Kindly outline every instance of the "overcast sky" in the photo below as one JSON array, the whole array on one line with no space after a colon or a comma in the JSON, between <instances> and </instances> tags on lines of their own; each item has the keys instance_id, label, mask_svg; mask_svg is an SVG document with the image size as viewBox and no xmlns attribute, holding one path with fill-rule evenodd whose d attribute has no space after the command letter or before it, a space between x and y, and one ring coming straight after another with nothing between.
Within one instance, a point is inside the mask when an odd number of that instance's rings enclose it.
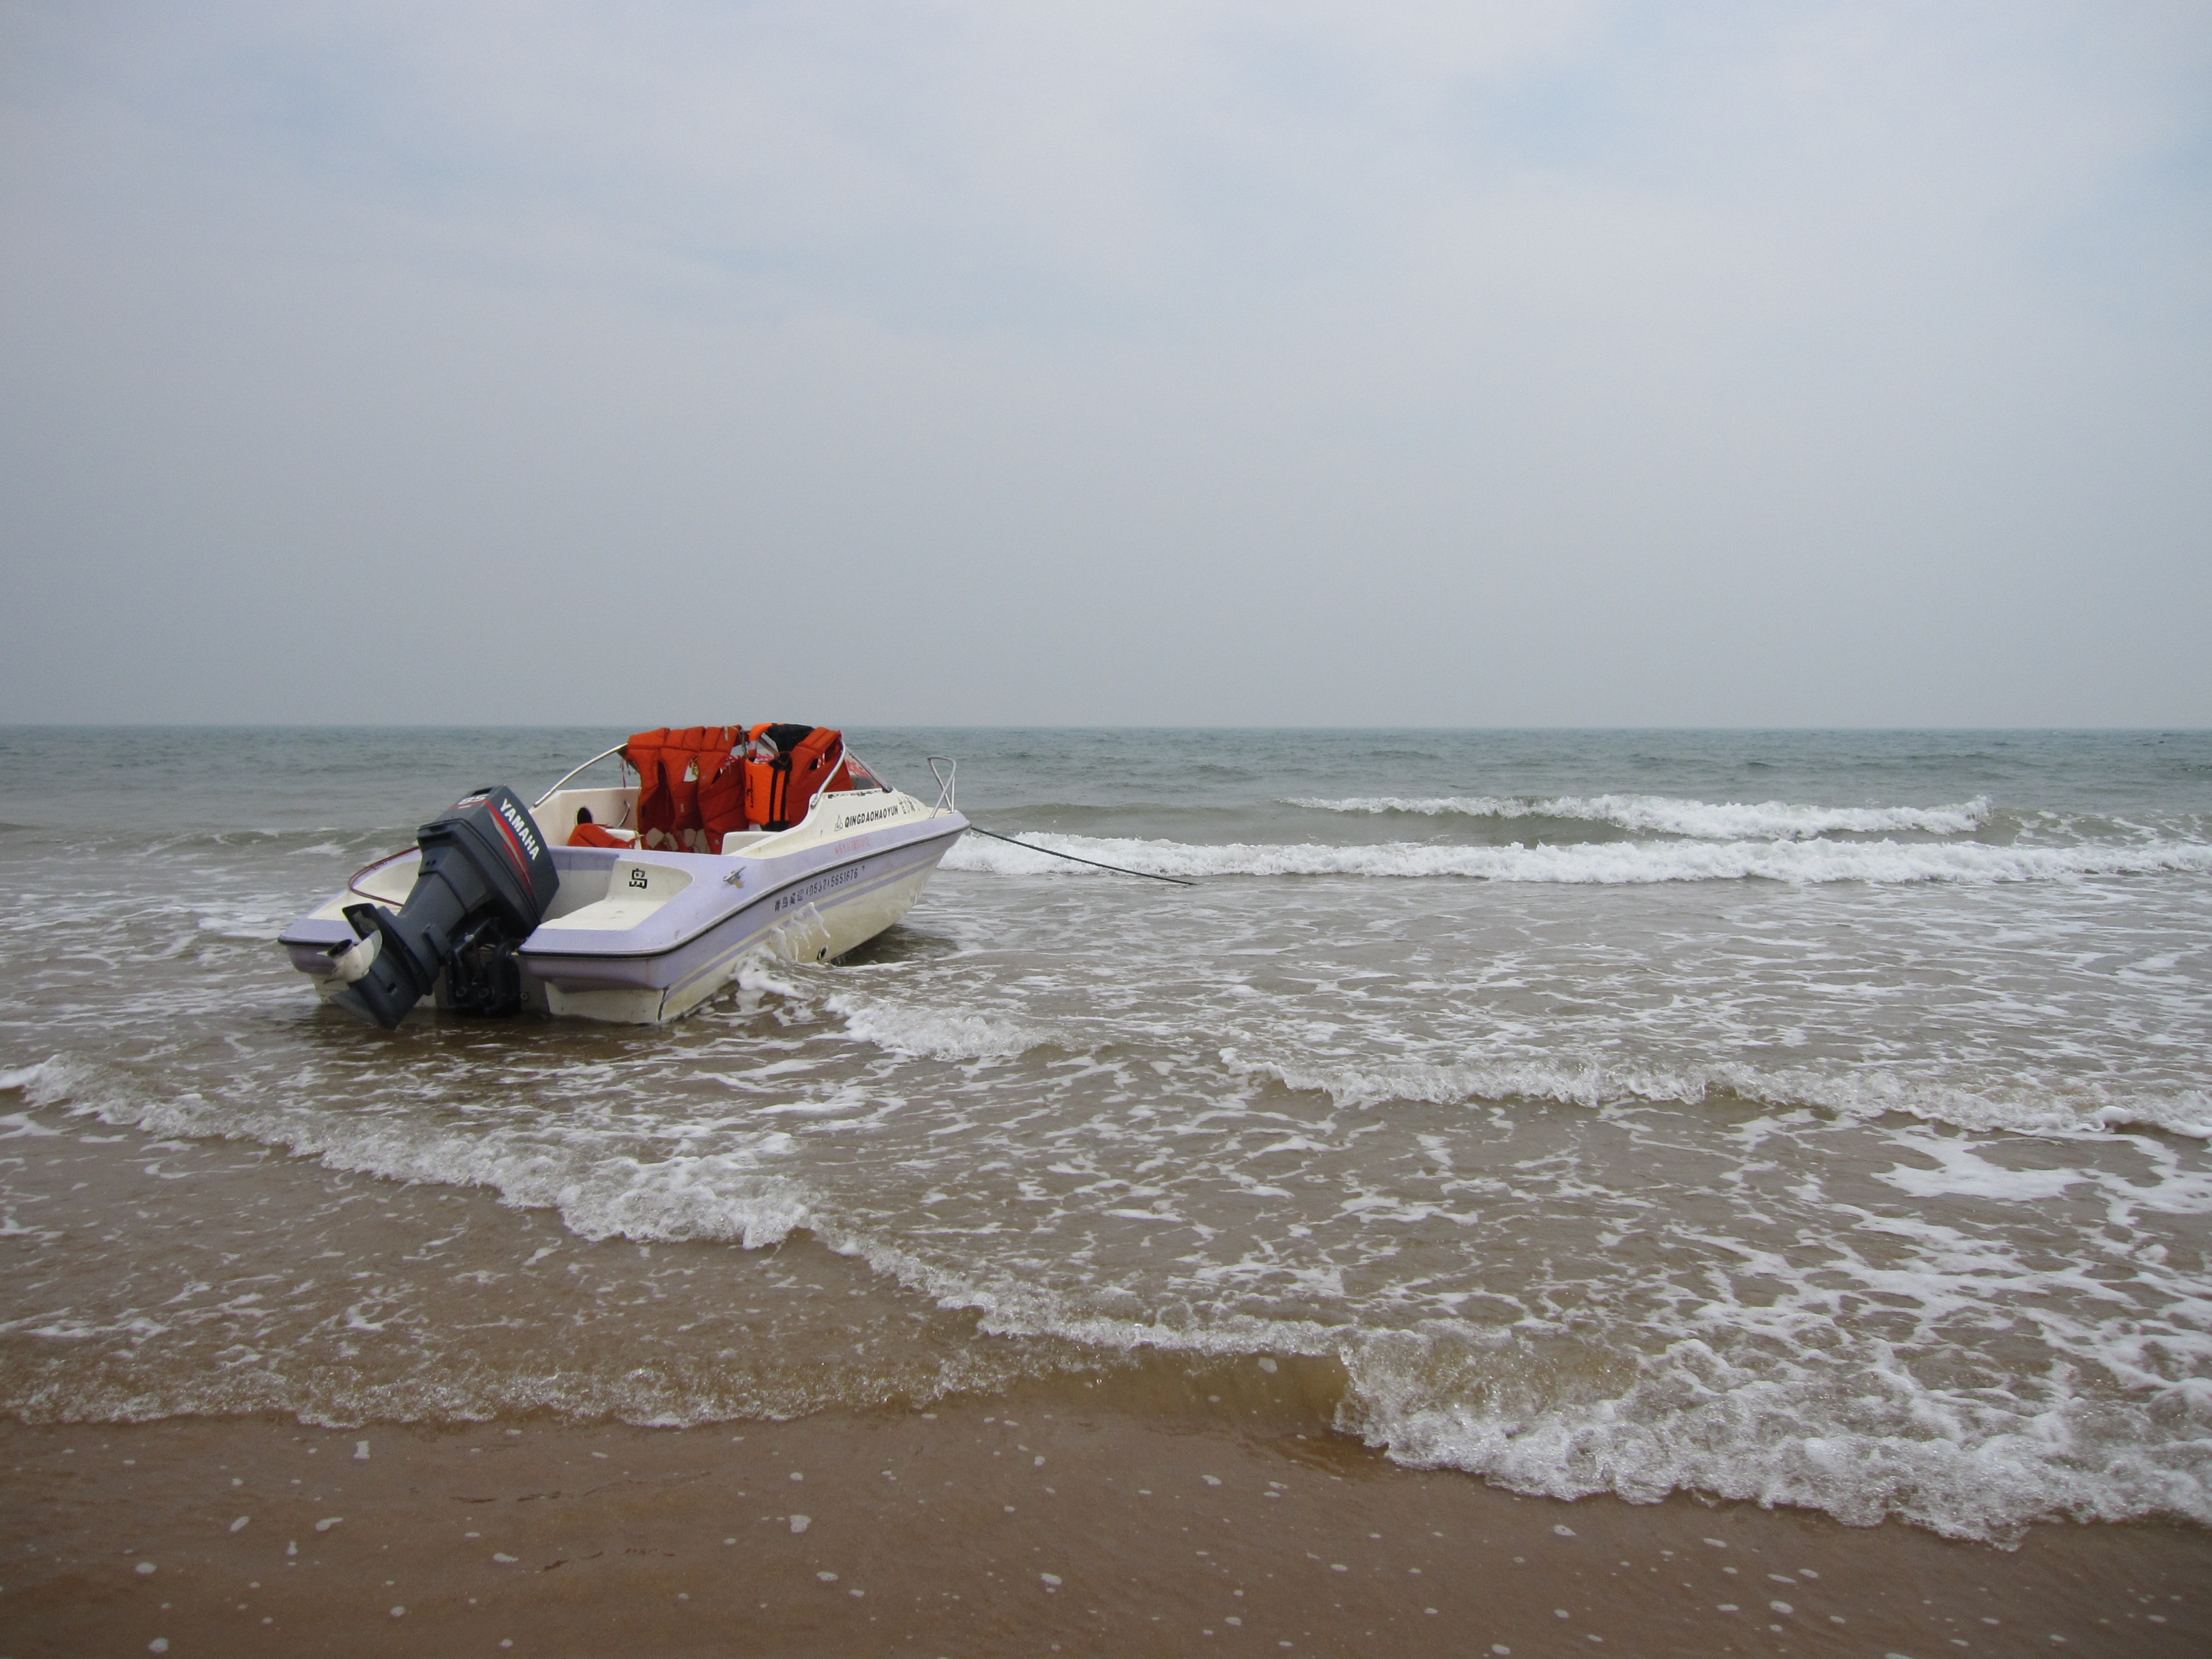
<instances>
[{"instance_id":1,"label":"overcast sky","mask_svg":"<svg viewBox=\"0 0 2212 1659\"><path fill-rule=\"evenodd\" d=\"M2200 725L2212 718L2212 9L2150 0L1723 3L0 3L0 720L1242 724Z\"/></svg>"}]
</instances>

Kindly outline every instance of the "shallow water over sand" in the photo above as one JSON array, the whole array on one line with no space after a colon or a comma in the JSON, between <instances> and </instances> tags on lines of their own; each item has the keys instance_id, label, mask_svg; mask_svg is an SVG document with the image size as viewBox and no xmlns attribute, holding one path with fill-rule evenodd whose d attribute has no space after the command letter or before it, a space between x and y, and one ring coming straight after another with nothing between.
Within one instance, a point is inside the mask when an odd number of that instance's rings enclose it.
<instances>
[{"instance_id":1,"label":"shallow water over sand","mask_svg":"<svg viewBox=\"0 0 2212 1659\"><path fill-rule=\"evenodd\" d=\"M450 1421L532 1408L683 1423L942 1395L1119 1366L1139 1348L1272 1358L1323 1393L1340 1425L1410 1463L1468 1469L1526 1492L1741 1496L2001 1539L2038 1516L2212 1518L2212 739L2202 734L855 733L861 752L911 788L930 750L963 756L962 803L981 823L1073 853L1200 880L1175 890L970 839L903 926L839 965L758 964L736 995L666 1030L416 1018L388 1036L319 1007L269 941L284 921L464 787L499 777L530 793L615 738L595 732L15 733L0 744L0 1407L48 1420L275 1409L322 1421Z\"/></svg>"}]
</instances>

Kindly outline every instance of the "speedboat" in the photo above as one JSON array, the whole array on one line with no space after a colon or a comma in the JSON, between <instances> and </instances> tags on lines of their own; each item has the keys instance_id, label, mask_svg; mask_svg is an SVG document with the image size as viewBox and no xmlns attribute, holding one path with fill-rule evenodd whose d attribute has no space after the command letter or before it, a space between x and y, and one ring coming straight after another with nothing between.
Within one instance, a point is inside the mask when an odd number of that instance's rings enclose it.
<instances>
[{"instance_id":1,"label":"speedboat","mask_svg":"<svg viewBox=\"0 0 2212 1659\"><path fill-rule=\"evenodd\" d=\"M828 728L779 723L751 726L666 728L636 735L575 768L529 805L504 785L477 789L418 832L417 845L373 862L283 932L278 941L324 999L390 1030L426 994L451 1012L499 1015L526 1012L652 1024L678 1018L728 986L757 952L814 963L836 958L893 925L914 905L936 866L969 824L955 805L953 763L929 757L939 790L933 805L886 785ZM576 786L585 772L611 760L621 769L613 785Z\"/></svg>"}]
</instances>

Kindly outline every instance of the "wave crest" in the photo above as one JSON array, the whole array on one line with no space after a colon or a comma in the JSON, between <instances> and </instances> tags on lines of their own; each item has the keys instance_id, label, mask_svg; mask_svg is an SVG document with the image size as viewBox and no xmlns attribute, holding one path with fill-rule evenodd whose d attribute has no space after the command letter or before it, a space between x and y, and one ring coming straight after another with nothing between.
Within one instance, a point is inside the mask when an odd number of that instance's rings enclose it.
<instances>
[{"instance_id":1,"label":"wave crest","mask_svg":"<svg viewBox=\"0 0 2212 1659\"><path fill-rule=\"evenodd\" d=\"M1993 884L2101 876L2212 872L2212 844L2157 841L2132 846L2008 847L1977 843L1832 842L1814 840L1720 842L1601 842L1552 846L1464 847L1394 842L1353 845L1232 843L1208 845L1163 841L1030 834L1030 848L963 839L944 860L947 869L1006 875L1105 876L1050 855L1049 849L1155 873L1190 878L1227 876L1451 877L1509 882L1581 884L1640 884L1688 881L1765 879L1801 885L1838 882Z\"/></svg>"},{"instance_id":2,"label":"wave crest","mask_svg":"<svg viewBox=\"0 0 2212 1659\"><path fill-rule=\"evenodd\" d=\"M1877 1344L1854 1358L1857 1384L1815 1393L1782 1383L1751 1356L1690 1338L1637 1359L1604 1352L1547 1356L1518 1334L1430 1329L1385 1334L1346 1346L1342 1358L1353 1382L1340 1424L1411 1467L1460 1468L1519 1492L1569 1499L1608 1492L1633 1503L1656 1503L1674 1491L1822 1510L1850 1525L1872 1526L1893 1516L1952 1536L2013 1546L2031 1522L2056 1518L2115 1522L2160 1515L2212 1523L2212 1463L2201 1440L2176 1440L2150 1426L2165 1413L2201 1419L2205 1407L2185 1385L2123 1406L2081 1399L2063 1389L2000 1401L1965 1396L1922 1381ZM1632 1371L1625 1389L1607 1371Z\"/></svg>"},{"instance_id":3,"label":"wave crest","mask_svg":"<svg viewBox=\"0 0 2212 1659\"><path fill-rule=\"evenodd\" d=\"M1970 834L1987 822L1992 809L1986 795L1962 803L1929 807L1834 807L1770 800L1760 803L1717 803L1652 795L1609 793L1594 797L1410 797L1293 798L1285 805L1313 810L1373 815L1462 816L1504 819L1540 818L1611 823L1631 831L1705 840L1768 839L1801 840L1833 832L1874 834L1916 831L1941 835Z\"/></svg>"},{"instance_id":4,"label":"wave crest","mask_svg":"<svg viewBox=\"0 0 2212 1659\"><path fill-rule=\"evenodd\" d=\"M1804 1069L1764 1070L1744 1064L1720 1063L1679 1069L1538 1060L1316 1069L1241 1057L1227 1050L1224 1057L1233 1073L1274 1081L1295 1091L1324 1093L1340 1107L1364 1108L1402 1100L1448 1107L1478 1101L1540 1100L1595 1110L1651 1103L1698 1105L1717 1095L1781 1109L1808 1108L1843 1118L1873 1119L1895 1113L1971 1131L2050 1135L2150 1130L2212 1141L2212 1094L2196 1090L2118 1097L2094 1085L1988 1091L1856 1066L1836 1075Z\"/></svg>"}]
</instances>

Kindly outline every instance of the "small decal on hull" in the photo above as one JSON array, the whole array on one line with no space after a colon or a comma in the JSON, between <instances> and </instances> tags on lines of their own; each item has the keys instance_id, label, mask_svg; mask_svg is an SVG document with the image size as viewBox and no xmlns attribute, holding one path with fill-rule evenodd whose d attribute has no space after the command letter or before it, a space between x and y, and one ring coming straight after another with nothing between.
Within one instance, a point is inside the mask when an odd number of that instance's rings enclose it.
<instances>
[{"instance_id":1,"label":"small decal on hull","mask_svg":"<svg viewBox=\"0 0 2212 1659\"><path fill-rule=\"evenodd\" d=\"M809 902L817 897L860 879L868 872L869 864L863 862L831 872L778 895L773 905L774 911L779 913Z\"/></svg>"}]
</instances>

